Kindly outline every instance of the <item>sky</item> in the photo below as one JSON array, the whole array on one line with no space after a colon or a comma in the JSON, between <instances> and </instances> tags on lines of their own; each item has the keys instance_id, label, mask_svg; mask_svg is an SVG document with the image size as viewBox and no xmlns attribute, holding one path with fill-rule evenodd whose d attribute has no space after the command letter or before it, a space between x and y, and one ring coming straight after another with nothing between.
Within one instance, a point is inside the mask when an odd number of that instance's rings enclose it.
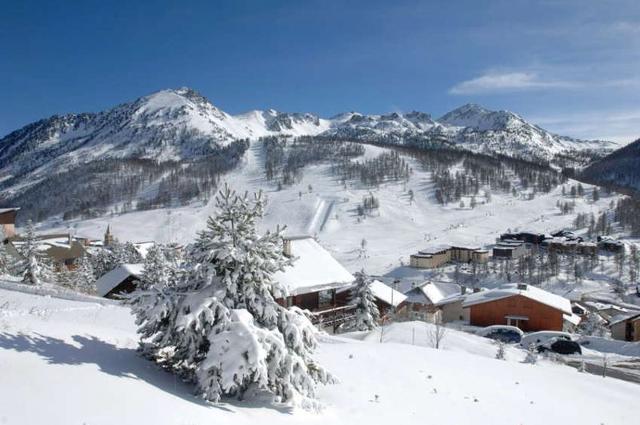
<instances>
[{"instance_id":1,"label":"sky","mask_svg":"<svg viewBox=\"0 0 640 425\"><path fill-rule=\"evenodd\" d=\"M640 0L525 1L521 0L419 1L410 0L378 1L243 1L129 1L67 1L0 0L0 137L31 122L54 114L100 111L162 89L188 86L200 92L219 108L234 114L249 110L272 108L284 111L311 112L327 117L346 111L373 113L424 111L437 117L469 101L493 109L506 109L559 134L583 138L609 139L627 143L640 136Z\"/></svg>"}]
</instances>

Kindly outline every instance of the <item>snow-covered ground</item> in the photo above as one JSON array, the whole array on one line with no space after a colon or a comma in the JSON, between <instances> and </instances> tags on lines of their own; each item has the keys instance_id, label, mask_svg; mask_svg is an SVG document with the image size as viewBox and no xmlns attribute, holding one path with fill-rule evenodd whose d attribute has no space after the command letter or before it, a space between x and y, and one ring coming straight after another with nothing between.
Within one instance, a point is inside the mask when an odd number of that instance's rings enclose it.
<instances>
[{"instance_id":1,"label":"snow-covered ground","mask_svg":"<svg viewBox=\"0 0 640 425\"><path fill-rule=\"evenodd\" d=\"M310 424L396 423L413 424L434 423L456 425L473 422L496 424L548 424L552 423L637 424L637 385L614 379L579 373L568 367L544 361L534 365L521 363L522 354L514 349L507 350L507 361L493 359L496 347L487 340L453 330L448 331L441 350L430 349L424 342L429 325L419 323L399 324L387 327L381 344L379 333L351 338L322 336L317 359L339 378L339 384L323 387L318 394L324 409L314 412L270 404L258 397L242 403L231 399L219 404L207 404L193 397L190 388L136 355L136 336L133 321L126 307L87 300L77 301L0 289L0 422L10 424L173 424Z\"/></svg>"},{"instance_id":2,"label":"snow-covered ground","mask_svg":"<svg viewBox=\"0 0 640 425\"><path fill-rule=\"evenodd\" d=\"M242 164L223 178L237 191L266 191L269 201L262 228L271 229L278 225L286 225L288 234L316 234L322 245L331 251L349 270L355 271L364 267L370 274L384 274L408 262L408 255L433 244L461 244L482 246L494 243L497 236L507 230L528 229L545 232L571 226L574 214L561 215L556 205L557 201L572 201L562 196L560 186L548 194L537 194L533 201L503 193L493 193L491 203L483 204L481 195L476 208L460 208L457 202L443 207L434 200L434 185L430 173L425 171L411 157L405 157L414 170L408 183L388 183L372 189L350 181L345 189L331 173L328 163L304 167L302 181L277 191L274 183L266 181L260 142L252 142ZM123 240L189 243L205 225L207 217L215 211L214 201L205 204L197 203L185 207L134 212L83 221L50 221L42 227L48 231L65 231L70 228L77 234L101 238L108 223L117 237ZM576 212L598 212L607 208L611 201L618 198L604 196L595 204L587 196L576 199ZM371 191L380 201L379 213L359 221L356 208ZM387 149L373 146L366 146L365 157L374 157ZM366 255L362 256L361 245L362 239L366 240ZM409 189L415 193L415 199L411 203L408 194ZM570 181L567 187L578 182Z\"/></svg>"}]
</instances>

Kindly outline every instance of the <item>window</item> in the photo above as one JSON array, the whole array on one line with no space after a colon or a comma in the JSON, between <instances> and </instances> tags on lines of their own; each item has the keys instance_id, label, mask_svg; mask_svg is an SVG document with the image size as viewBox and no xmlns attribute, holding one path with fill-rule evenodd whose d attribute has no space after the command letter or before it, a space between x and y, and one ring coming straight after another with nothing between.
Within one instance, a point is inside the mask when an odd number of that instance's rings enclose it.
<instances>
[{"instance_id":1,"label":"window","mask_svg":"<svg viewBox=\"0 0 640 425\"><path fill-rule=\"evenodd\" d=\"M333 295L334 291L332 290L326 290L324 291L320 291L318 294L318 305L320 308L325 307L331 306L333 303Z\"/></svg>"}]
</instances>

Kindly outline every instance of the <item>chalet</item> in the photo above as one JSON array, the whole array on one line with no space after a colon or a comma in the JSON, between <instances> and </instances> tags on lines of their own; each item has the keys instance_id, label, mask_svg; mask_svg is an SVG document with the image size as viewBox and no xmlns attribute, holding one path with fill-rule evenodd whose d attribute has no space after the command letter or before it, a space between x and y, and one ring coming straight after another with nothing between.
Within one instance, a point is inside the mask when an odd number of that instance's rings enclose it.
<instances>
[{"instance_id":1,"label":"chalet","mask_svg":"<svg viewBox=\"0 0 640 425\"><path fill-rule=\"evenodd\" d=\"M117 298L122 295L133 291L136 287L136 282L142 274L144 266L143 264L122 264L99 278L96 282L96 295L107 298Z\"/></svg>"},{"instance_id":2,"label":"chalet","mask_svg":"<svg viewBox=\"0 0 640 425\"><path fill-rule=\"evenodd\" d=\"M532 286L521 284L509 284L495 289L477 292L467 296L463 303L463 308L469 310L469 323L474 326L509 325L516 326L527 332L546 330L562 331L564 329L565 315L570 316L572 313L570 301L562 297Z\"/></svg>"},{"instance_id":3,"label":"chalet","mask_svg":"<svg viewBox=\"0 0 640 425\"><path fill-rule=\"evenodd\" d=\"M529 250L525 242L521 240L509 239L505 239L497 243L493 248L492 256L497 259L510 260L514 260L528 255L530 251Z\"/></svg>"},{"instance_id":4,"label":"chalet","mask_svg":"<svg viewBox=\"0 0 640 425\"><path fill-rule=\"evenodd\" d=\"M407 296L402 293L378 280L373 280L370 285L371 292L375 298L377 307L382 317L395 310L406 300ZM336 299L337 306L347 306L351 301L351 293L354 286L342 288L337 290Z\"/></svg>"},{"instance_id":5,"label":"chalet","mask_svg":"<svg viewBox=\"0 0 640 425\"><path fill-rule=\"evenodd\" d=\"M613 318L610 323L611 335L613 339L628 341L640 341L640 313L636 313L620 315Z\"/></svg>"},{"instance_id":6,"label":"chalet","mask_svg":"<svg viewBox=\"0 0 640 425\"><path fill-rule=\"evenodd\" d=\"M447 323L457 321L462 321L469 322L469 310L463 308L463 303L469 293L468 289L462 285L459 293L450 295L442 299L434 304L440 315L440 319L443 323Z\"/></svg>"},{"instance_id":7,"label":"chalet","mask_svg":"<svg viewBox=\"0 0 640 425\"><path fill-rule=\"evenodd\" d=\"M70 234L61 233L63 234L45 234L37 235L36 240L38 252L48 257L56 268L60 270L64 267L71 269L75 267L77 260L87 254L88 249L92 242L89 238L75 237ZM21 248L24 243L24 238L18 235L5 239L5 244L9 253L17 258L22 258Z\"/></svg>"},{"instance_id":8,"label":"chalet","mask_svg":"<svg viewBox=\"0 0 640 425\"><path fill-rule=\"evenodd\" d=\"M398 308L398 317L408 320L418 320L433 321L438 311L437 303L450 296L460 294L462 290L461 286L454 283L442 282L429 282L427 281L405 293L406 298Z\"/></svg>"},{"instance_id":9,"label":"chalet","mask_svg":"<svg viewBox=\"0 0 640 425\"><path fill-rule=\"evenodd\" d=\"M292 266L275 274L274 279L285 293L276 293L277 301L284 306L296 306L300 308L309 310L318 317L336 315L338 311L344 310L347 306L338 304L336 298L336 290L350 287L355 278L326 250L310 236L285 237L283 247L285 255L295 259Z\"/></svg>"},{"instance_id":10,"label":"chalet","mask_svg":"<svg viewBox=\"0 0 640 425\"><path fill-rule=\"evenodd\" d=\"M18 212L20 208L0 208L0 224L2 227L2 232L5 238L10 238L16 235L15 226L16 217Z\"/></svg>"},{"instance_id":11,"label":"chalet","mask_svg":"<svg viewBox=\"0 0 640 425\"><path fill-rule=\"evenodd\" d=\"M417 253L410 256L410 266L417 268L435 268L453 261L469 263L471 262L480 263L484 263L488 261L489 257L489 251L476 247L454 246L447 245L438 245L428 249L422 250Z\"/></svg>"}]
</instances>

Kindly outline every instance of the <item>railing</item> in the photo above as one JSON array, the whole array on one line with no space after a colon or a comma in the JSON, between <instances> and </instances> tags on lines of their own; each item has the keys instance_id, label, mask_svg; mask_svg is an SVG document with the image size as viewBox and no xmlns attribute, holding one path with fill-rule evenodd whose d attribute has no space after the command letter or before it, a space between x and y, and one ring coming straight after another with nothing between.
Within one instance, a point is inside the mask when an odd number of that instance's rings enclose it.
<instances>
[{"instance_id":1,"label":"railing","mask_svg":"<svg viewBox=\"0 0 640 425\"><path fill-rule=\"evenodd\" d=\"M336 306L327 308L322 310L318 310L311 313L313 323L321 327L332 327L335 332L340 325L355 319L355 313L356 305L347 305L345 306Z\"/></svg>"}]
</instances>

